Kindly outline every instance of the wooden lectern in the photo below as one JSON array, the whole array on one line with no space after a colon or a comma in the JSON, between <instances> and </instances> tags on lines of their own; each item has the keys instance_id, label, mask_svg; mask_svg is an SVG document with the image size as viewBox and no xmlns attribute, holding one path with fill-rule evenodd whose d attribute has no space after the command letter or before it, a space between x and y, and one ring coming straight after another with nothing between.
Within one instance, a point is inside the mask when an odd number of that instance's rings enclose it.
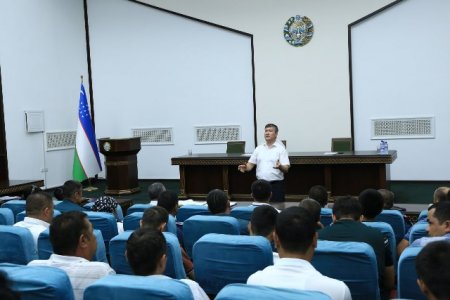
<instances>
[{"instance_id":1,"label":"wooden lectern","mask_svg":"<svg viewBox=\"0 0 450 300\"><path fill-rule=\"evenodd\" d=\"M133 138L127 138L117 139L103 138L99 139L100 152L105 156L105 160L107 184L105 194L110 195L132 194L140 191L138 183L137 154L141 148L140 137L135 137Z\"/></svg>"}]
</instances>

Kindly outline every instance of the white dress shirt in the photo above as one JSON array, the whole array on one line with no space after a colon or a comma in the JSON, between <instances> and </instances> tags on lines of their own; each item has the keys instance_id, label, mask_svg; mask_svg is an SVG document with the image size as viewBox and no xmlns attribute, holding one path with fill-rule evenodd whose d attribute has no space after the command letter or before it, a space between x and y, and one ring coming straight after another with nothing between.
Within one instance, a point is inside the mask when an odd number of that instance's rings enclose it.
<instances>
[{"instance_id":1,"label":"white dress shirt","mask_svg":"<svg viewBox=\"0 0 450 300\"><path fill-rule=\"evenodd\" d=\"M198 283L192 280L188 279L180 279L178 280L188 285L193 295L194 300L209 300L209 298L202 288L200 287ZM165 279L173 279L169 277L164 275L150 275L149 277Z\"/></svg>"},{"instance_id":2,"label":"white dress shirt","mask_svg":"<svg viewBox=\"0 0 450 300\"><path fill-rule=\"evenodd\" d=\"M257 147L252 154L248 162L256 165L256 178L271 181L276 181L283 180L284 176L283 172L279 169L274 168L278 159L281 165L290 165L288 154L284 146L281 142L277 141L269 147L265 143Z\"/></svg>"},{"instance_id":3,"label":"white dress shirt","mask_svg":"<svg viewBox=\"0 0 450 300\"><path fill-rule=\"evenodd\" d=\"M50 224L46 222L36 218L30 217L25 217L24 220L16 223L13 225L16 226L26 228L30 231L33 237L34 245L35 245L35 249L37 252L37 243L40 233L41 233L48 228L49 228Z\"/></svg>"}]
</instances>

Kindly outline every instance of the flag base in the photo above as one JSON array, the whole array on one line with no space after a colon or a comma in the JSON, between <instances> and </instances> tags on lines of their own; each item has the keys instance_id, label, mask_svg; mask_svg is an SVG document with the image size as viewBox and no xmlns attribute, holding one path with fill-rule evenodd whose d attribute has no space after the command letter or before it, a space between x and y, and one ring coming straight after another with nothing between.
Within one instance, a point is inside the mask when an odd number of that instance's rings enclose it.
<instances>
[{"instance_id":1,"label":"flag base","mask_svg":"<svg viewBox=\"0 0 450 300\"><path fill-rule=\"evenodd\" d=\"M98 188L93 186L89 186L83 189L83 191L85 191L89 192L98 190Z\"/></svg>"}]
</instances>

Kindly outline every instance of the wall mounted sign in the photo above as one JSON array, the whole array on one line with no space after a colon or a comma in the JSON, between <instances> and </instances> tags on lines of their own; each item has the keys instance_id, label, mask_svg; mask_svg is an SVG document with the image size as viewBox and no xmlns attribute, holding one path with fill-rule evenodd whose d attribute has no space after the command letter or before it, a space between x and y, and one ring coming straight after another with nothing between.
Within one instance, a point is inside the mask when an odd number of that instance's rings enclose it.
<instances>
[{"instance_id":1,"label":"wall mounted sign","mask_svg":"<svg viewBox=\"0 0 450 300\"><path fill-rule=\"evenodd\" d=\"M294 17L289 18L284 27L284 36L287 42L291 45L297 47L306 45L312 38L314 32L314 28L312 22L308 17L304 16L297 15Z\"/></svg>"}]
</instances>

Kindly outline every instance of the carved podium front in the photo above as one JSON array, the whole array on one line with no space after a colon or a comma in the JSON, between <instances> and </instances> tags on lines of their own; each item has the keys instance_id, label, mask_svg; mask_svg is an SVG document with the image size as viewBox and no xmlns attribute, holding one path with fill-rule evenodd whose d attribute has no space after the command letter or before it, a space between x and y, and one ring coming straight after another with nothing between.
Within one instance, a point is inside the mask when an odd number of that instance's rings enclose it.
<instances>
[{"instance_id":1,"label":"carved podium front","mask_svg":"<svg viewBox=\"0 0 450 300\"><path fill-rule=\"evenodd\" d=\"M99 139L100 151L105 157L107 185L105 192L108 195L119 195L136 193L140 191L138 183L137 154L141 148L140 137L136 137L134 138L123 138L119 139L103 138Z\"/></svg>"}]
</instances>

